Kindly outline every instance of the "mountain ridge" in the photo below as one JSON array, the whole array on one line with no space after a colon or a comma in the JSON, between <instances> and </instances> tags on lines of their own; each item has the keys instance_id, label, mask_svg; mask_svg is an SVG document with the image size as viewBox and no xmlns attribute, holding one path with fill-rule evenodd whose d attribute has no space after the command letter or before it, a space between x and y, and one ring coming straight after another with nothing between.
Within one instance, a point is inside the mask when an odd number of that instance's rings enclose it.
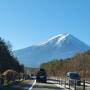
<instances>
[{"instance_id":1,"label":"mountain ridge","mask_svg":"<svg viewBox=\"0 0 90 90\"><path fill-rule=\"evenodd\" d=\"M15 51L14 50L15 57L16 55L21 62L22 62L27 66L35 67L39 67L40 64L44 62L46 62L50 60L57 59L62 59L70 57L74 55L79 52L83 52L89 50L90 48L90 47L83 42L78 39L72 35L67 33L63 33L65 34L60 34L51 38L45 42L41 44L37 45L33 45L29 47Z\"/></svg>"}]
</instances>

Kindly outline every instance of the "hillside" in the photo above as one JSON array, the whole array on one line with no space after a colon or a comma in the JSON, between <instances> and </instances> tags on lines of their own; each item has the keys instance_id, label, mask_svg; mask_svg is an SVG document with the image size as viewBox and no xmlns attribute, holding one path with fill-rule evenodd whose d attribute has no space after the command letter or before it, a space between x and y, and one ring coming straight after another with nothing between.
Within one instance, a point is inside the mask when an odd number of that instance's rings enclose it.
<instances>
[{"instance_id":1,"label":"hillside","mask_svg":"<svg viewBox=\"0 0 90 90\"><path fill-rule=\"evenodd\" d=\"M89 48L90 47L83 42L78 39L72 35L71 34L63 33L65 34L61 34L54 37L39 45L33 45L31 46L20 50L14 51L15 56L17 56L22 64L22 62L26 65L24 66L33 67L39 67L40 64L46 62L47 62L54 59L64 59L70 57L71 57L77 53L87 51Z\"/></svg>"},{"instance_id":2,"label":"hillside","mask_svg":"<svg viewBox=\"0 0 90 90\"><path fill-rule=\"evenodd\" d=\"M67 72L73 72L71 71L80 73L80 76L83 78L85 78L89 79L90 77L90 50L88 51L83 53L79 53L76 55L74 57L62 60L58 60L58 59L50 61L51 62L43 63L41 64L40 67L45 69L48 75L53 76L62 76L60 77L64 76Z\"/></svg>"}]
</instances>

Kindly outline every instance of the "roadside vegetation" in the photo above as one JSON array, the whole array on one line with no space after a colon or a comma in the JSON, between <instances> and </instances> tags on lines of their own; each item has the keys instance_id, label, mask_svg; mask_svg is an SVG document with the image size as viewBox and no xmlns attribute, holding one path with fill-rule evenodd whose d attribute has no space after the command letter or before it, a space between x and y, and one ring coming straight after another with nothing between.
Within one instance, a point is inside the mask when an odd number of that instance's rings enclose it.
<instances>
[{"instance_id":1,"label":"roadside vegetation","mask_svg":"<svg viewBox=\"0 0 90 90\"><path fill-rule=\"evenodd\" d=\"M16 57L15 58L12 52L10 45L11 47L11 45L7 43L1 38L0 39L0 72L3 73L4 71L8 69L12 69L18 72L23 72L23 70L24 66L19 63Z\"/></svg>"},{"instance_id":2,"label":"roadside vegetation","mask_svg":"<svg viewBox=\"0 0 90 90\"><path fill-rule=\"evenodd\" d=\"M66 75L65 74L68 72L76 72L80 73L80 74L83 80L84 79L88 79L89 78L90 80L90 51L88 51L84 53L79 53L73 57L69 58L68 58L64 60L60 59L62 60L56 60L58 59L54 60L53 60L49 62L41 64L41 66L40 67L45 69L46 70L48 75L51 76L58 76L62 77Z\"/></svg>"},{"instance_id":3,"label":"roadside vegetation","mask_svg":"<svg viewBox=\"0 0 90 90\"><path fill-rule=\"evenodd\" d=\"M16 80L20 80L22 77L23 72L24 74L24 65L20 64L17 58L16 57L15 58L11 49L11 45L10 44L5 42L4 39L0 38L0 82L1 84L5 84L9 85L12 81L15 82Z\"/></svg>"}]
</instances>

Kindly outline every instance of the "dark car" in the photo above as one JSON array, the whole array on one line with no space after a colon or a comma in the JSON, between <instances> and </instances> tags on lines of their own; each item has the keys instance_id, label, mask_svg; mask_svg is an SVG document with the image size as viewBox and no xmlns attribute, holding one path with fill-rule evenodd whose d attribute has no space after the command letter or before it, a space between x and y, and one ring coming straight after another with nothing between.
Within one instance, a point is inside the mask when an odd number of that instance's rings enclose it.
<instances>
[{"instance_id":1,"label":"dark car","mask_svg":"<svg viewBox=\"0 0 90 90\"><path fill-rule=\"evenodd\" d=\"M35 80L36 78L37 77L33 74L31 74L30 77L31 80Z\"/></svg>"},{"instance_id":2,"label":"dark car","mask_svg":"<svg viewBox=\"0 0 90 90\"><path fill-rule=\"evenodd\" d=\"M37 82L41 82L46 83L47 79L46 71L44 69L40 69L37 74L36 76L36 80Z\"/></svg>"},{"instance_id":3,"label":"dark car","mask_svg":"<svg viewBox=\"0 0 90 90\"><path fill-rule=\"evenodd\" d=\"M75 72L68 72L66 75L67 82L66 80L67 84L74 85L76 82L76 85L81 85L81 82L79 73Z\"/></svg>"}]
</instances>

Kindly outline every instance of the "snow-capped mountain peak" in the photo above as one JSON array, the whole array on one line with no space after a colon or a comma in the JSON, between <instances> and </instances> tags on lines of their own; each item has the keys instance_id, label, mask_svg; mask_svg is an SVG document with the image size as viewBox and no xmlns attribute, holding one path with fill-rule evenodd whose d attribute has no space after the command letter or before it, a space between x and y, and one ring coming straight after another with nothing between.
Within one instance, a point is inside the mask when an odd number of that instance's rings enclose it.
<instances>
[{"instance_id":1,"label":"snow-capped mountain peak","mask_svg":"<svg viewBox=\"0 0 90 90\"><path fill-rule=\"evenodd\" d=\"M71 35L72 34L65 33L61 34L60 34L49 39L45 42L39 45L53 44L58 44L62 41L64 41L67 36Z\"/></svg>"},{"instance_id":2,"label":"snow-capped mountain peak","mask_svg":"<svg viewBox=\"0 0 90 90\"><path fill-rule=\"evenodd\" d=\"M39 45L30 46L30 47L24 49L18 50L14 52L15 56L17 56L20 61L20 62L25 64L25 66L36 67L37 67L42 63L50 61L48 60L59 59L63 59L73 56L77 53L82 52L84 52L90 49L90 47L78 39L72 35L67 33L65 33L55 36L54 37Z\"/></svg>"},{"instance_id":3,"label":"snow-capped mountain peak","mask_svg":"<svg viewBox=\"0 0 90 90\"><path fill-rule=\"evenodd\" d=\"M61 34L58 34L60 35L54 36L54 37L49 39L48 42L52 41L50 40L54 40L57 39L60 43L60 41L65 39L66 37L70 35L71 34L65 33Z\"/></svg>"}]
</instances>

